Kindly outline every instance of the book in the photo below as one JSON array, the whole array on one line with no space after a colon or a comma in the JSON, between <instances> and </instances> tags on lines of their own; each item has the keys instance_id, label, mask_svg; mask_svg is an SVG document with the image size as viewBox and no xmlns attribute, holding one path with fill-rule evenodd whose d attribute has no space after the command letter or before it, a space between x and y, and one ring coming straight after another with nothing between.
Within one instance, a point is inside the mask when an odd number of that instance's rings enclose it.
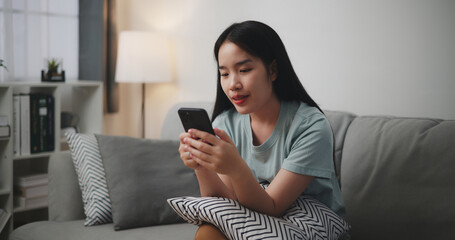
<instances>
[{"instance_id":1,"label":"book","mask_svg":"<svg viewBox=\"0 0 455 240\"><path fill-rule=\"evenodd\" d=\"M19 155L30 155L30 95L26 94L22 95L20 95L20 132L21 132L20 137L20 148L21 154Z\"/></svg>"},{"instance_id":2,"label":"book","mask_svg":"<svg viewBox=\"0 0 455 240\"><path fill-rule=\"evenodd\" d=\"M54 149L55 138L54 133L54 99L52 95L44 94L30 94L30 139L31 153L36 153L49 151L53 151Z\"/></svg>"},{"instance_id":3,"label":"book","mask_svg":"<svg viewBox=\"0 0 455 240\"><path fill-rule=\"evenodd\" d=\"M0 137L9 137L10 135L10 126L8 125L6 126L0 126Z\"/></svg>"},{"instance_id":4,"label":"book","mask_svg":"<svg viewBox=\"0 0 455 240\"><path fill-rule=\"evenodd\" d=\"M24 187L16 186L14 187L14 191L17 196L20 196L28 199L30 198L43 197L48 195L48 184L44 184L44 185L33 186L29 187Z\"/></svg>"},{"instance_id":5,"label":"book","mask_svg":"<svg viewBox=\"0 0 455 240\"><path fill-rule=\"evenodd\" d=\"M48 142L49 138L48 133L49 135L48 124L49 124L48 120L47 97L49 96L43 95L39 95L38 97L39 127L40 136L39 141L39 149L41 152L48 151Z\"/></svg>"},{"instance_id":6,"label":"book","mask_svg":"<svg viewBox=\"0 0 455 240\"><path fill-rule=\"evenodd\" d=\"M20 96L18 95L13 95L13 144L13 153L16 157L20 155L20 135L21 137L20 130Z\"/></svg>"},{"instance_id":7,"label":"book","mask_svg":"<svg viewBox=\"0 0 455 240\"><path fill-rule=\"evenodd\" d=\"M41 136L39 119L40 121L39 112L39 95L35 94L30 94L29 99L30 97L30 151L32 154L41 152L40 145Z\"/></svg>"},{"instance_id":8,"label":"book","mask_svg":"<svg viewBox=\"0 0 455 240\"><path fill-rule=\"evenodd\" d=\"M47 98L47 122L48 120L47 129L47 151L53 151L55 147L55 103L54 98L52 95L48 95Z\"/></svg>"},{"instance_id":9,"label":"book","mask_svg":"<svg viewBox=\"0 0 455 240\"><path fill-rule=\"evenodd\" d=\"M0 208L0 232L1 232L7 223L9 219L11 214Z\"/></svg>"},{"instance_id":10,"label":"book","mask_svg":"<svg viewBox=\"0 0 455 240\"><path fill-rule=\"evenodd\" d=\"M13 151L15 156L26 155L55 150L55 119L54 115L55 109L54 97L49 94L39 94L33 93L31 94L21 94L13 96L13 119L14 123L13 130L14 139L13 146Z\"/></svg>"},{"instance_id":11,"label":"book","mask_svg":"<svg viewBox=\"0 0 455 240\"><path fill-rule=\"evenodd\" d=\"M19 173L14 176L14 184L15 186L26 187L36 186L46 184L48 184L48 174L46 173L26 172L22 172L24 173Z\"/></svg>"},{"instance_id":12,"label":"book","mask_svg":"<svg viewBox=\"0 0 455 240\"><path fill-rule=\"evenodd\" d=\"M15 207L24 208L26 209L35 208L45 207L48 206L48 196L39 197L35 198L26 198L18 196L15 196L14 199L14 203Z\"/></svg>"}]
</instances>

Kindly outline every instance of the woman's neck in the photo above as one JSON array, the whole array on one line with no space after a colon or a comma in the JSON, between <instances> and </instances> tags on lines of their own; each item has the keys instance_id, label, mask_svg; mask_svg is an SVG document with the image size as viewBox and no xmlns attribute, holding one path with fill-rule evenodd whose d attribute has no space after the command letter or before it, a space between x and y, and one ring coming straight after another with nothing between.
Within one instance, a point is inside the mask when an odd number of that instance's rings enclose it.
<instances>
[{"instance_id":1,"label":"woman's neck","mask_svg":"<svg viewBox=\"0 0 455 240\"><path fill-rule=\"evenodd\" d=\"M279 115L281 106L281 101L277 98L273 98L260 109L250 114L250 123L253 136L253 144L257 146L262 144L269 138L273 131L278 120Z\"/></svg>"}]
</instances>

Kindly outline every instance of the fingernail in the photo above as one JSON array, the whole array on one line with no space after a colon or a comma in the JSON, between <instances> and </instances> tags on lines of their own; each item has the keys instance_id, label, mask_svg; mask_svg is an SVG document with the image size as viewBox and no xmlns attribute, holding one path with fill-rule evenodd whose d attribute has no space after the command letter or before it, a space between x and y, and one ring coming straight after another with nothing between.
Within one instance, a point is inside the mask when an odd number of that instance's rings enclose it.
<instances>
[{"instance_id":1,"label":"fingernail","mask_svg":"<svg viewBox=\"0 0 455 240\"><path fill-rule=\"evenodd\" d=\"M191 134L193 131L192 129L189 129L188 132L189 133Z\"/></svg>"},{"instance_id":2,"label":"fingernail","mask_svg":"<svg viewBox=\"0 0 455 240\"><path fill-rule=\"evenodd\" d=\"M186 142L187 144L188 138L185 137L184 140L185 144Z\"/></svg>"}]
</instances>

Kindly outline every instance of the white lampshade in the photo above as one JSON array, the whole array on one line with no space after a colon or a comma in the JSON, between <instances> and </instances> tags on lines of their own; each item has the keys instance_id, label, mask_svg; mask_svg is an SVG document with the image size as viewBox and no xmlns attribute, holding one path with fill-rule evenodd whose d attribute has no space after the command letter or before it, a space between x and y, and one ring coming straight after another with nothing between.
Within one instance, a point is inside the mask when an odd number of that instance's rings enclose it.
<instances>
[{"instance_id":1,"label":"white lampshade","mask_svg":"<svg viewBox=\"0 0 455 240\"><path fill-rule=\"evenodd\" d=\"M159 82L166 82L171 81L170 52L169 43L166 37L160 34L156 33L136 31L124 31L120 33L118 45L118 49L116 69L115 80L117 82L134 82L138 83Z\"/></svg>"}]
</instances>

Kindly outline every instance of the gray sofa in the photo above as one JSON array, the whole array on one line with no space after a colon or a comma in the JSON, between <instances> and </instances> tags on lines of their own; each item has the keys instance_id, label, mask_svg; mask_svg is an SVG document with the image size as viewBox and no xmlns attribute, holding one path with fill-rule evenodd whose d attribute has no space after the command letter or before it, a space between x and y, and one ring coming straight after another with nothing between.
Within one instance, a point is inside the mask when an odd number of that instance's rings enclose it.
<instances>
[{"instance_id":1,"label":"gray sofa","mask_svg":"<svg viewBox=\"0 0 455 240\"><path fill-rule=\"evenodd\" d=\"M444 121L436 119L406 118L387 116L358 116L345 112L327 111L326 114L333 128L336 144L335 154L337 170L347 211L346 219L351 225L350 235L354 239L454 239L455 233L455 120ZM77 182L77 178L68 152L52 156L49 165L50 182L49 205L49 221L29 223L14 230L10 237L11 240L26 239L69 239L155 239L159 240L172 239L193 239L196 227L187 223L154 226L118 231L114 231L112 224L89 227L82 226L84 217L80 191ZM174 106L167 115L163 126L162 139L176 139L182 130L176 111L181 106L198 106L211 110L211 103L185 103Z\"/></svg>"}]
</instances>

